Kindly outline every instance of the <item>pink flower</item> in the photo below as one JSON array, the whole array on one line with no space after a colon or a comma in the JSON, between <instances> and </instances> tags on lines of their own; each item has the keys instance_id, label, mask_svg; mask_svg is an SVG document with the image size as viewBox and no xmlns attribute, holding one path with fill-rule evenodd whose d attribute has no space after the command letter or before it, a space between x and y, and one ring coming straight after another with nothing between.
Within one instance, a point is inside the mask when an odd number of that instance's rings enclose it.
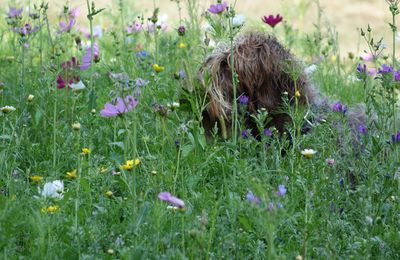
<instances>
[{"instance_id":1,"label":"pink flower","mask_svg":"<svg viewBox=\"0 0 400 260\"><path fill-rule=\"evenodd\" d=\"M158 194L158 198L180 208L184 208L185 206L185 205L184 201L174 196L173 196L168 192L161 192Z\"/></svg>"},{"instance_id":2,"label":"pink flower","mask_svg":"<svg viewBox=\"0 0 400 260\"><path fill-rule=\"evenodd\" d=\"M267 17L268 16L264 16L261 18L263 22L271 26L272 27L274 27L283 20L283 16L282 18L278 13L278 15L274 17L273 15L270 15Z\"/></svg>"},{"instance_id":3,"label":"pink flower","mask_svg":"<svg viewBox=\"0 0 400 260\"><path fill-rule=\"evenodd\" d=\"M221 3L218 3L214 5L215 4L210 5L209 9L207 10L211 13L215 14L219 14L223 12L227 9L228 4L225 2Z\"/></svg>"},{"instance_id":4,"label":"pink flower","mask_svg":"<svg viewBox=\"0 0 400 260\"><path fill-rule=\"evenodd\" d=\"M76 20L71 17L69 19L68 25L65 21L61 21L59 24L59 25L61 29L59 32L61 33L66 32L70 32L75 24L76 24Z\"/></svg>"},{"instance_id":5,"label":"pink flower","mask_svg":"<svg viewBox=\"0 0 400 260\"><path fill-rule=\"evenodd\" d=\"M326 162L329 166L332 166L334 164L335 160L332 158L328 158L327 157Z\"/></svg>"},{"instance_id":6,"label":"pink flower","mask_svg":"<svg viewBox=\"0 0 400 260\"><path fill-rule=\"evenodd\" d=\"M143 26L140 22L136 21L133 25L129 25L126 30L127 30L127 33L131 34L137 32L139 32L143 30Z\"/></svg>"},{"instance_id":7,"label":"pink flower","mask_svg":"<svg viewBox=\"0 0 400 260\"><path fill-rule=\"evenodd\" d=\"M124 98L118 97L115 103L115 104L110 103L106 103L104 107L100 112L101 116L104 117L113 117L121 115L133 109L137 106L138 102L138 100L131 96L128 96Z\"/></svg>"},{"instance_id":8,"label":"pink flower","mask_svg":"<svg viewBox=\"0 0 400 260\"><path fill-rule=\"evenodd\" d=\"M364 53L366 54L362 54L361 57L364 62L366 62L373 61L375 57L374 56L372 53Z\"/></svg>"},{"instance_id":9,"label":"pink flower","mask_svg":"<svg viewBox=\"0 0 400 260\"><path fill-rule=\"evenodd\" d=\"M82 58L82 65L80 65L80 70L85 70L89 68L91 64L91 48L90 46L86 49L86 53ZM95 42L93 45L93 56L95 62L98 62L100 57L99 56L99 48L97 44Z\"/></svg>"}]
</instances>

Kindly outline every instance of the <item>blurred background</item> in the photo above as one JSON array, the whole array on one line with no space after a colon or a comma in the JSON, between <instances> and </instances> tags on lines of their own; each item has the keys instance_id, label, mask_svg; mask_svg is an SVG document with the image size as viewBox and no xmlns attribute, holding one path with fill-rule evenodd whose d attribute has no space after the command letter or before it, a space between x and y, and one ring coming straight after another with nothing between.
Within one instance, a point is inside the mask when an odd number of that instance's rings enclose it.
<instances>
[{"instance_id":1,"label":"blurred background","mask_svg":"<svg viewBox=\"0 0 400 260\"><path fill-rule=\"evenodd\" d=\"M278 14L282 15L286 23L296 29L307 32L312 32L315 28L319 13L323 29L329 28L337 32L342 55L351 52L359 54L367 47L360 36L360 28L366 29L369 23L373 29L374 39L379 40L382 36L389 49L392 45L391 32L388 24L391 18L387 2L383 0L319 0L322 12L318 12L317 0L236 0L236 12L245 15L247 25L266 29L260 20L263 15ZM119 3L123 1L123 8L126 15L126 23L133 21L138 15L142 15L146 18L150 17L155 6L160 8L160 15L169 24L169 28L176 28L179 22L178 17L178 6L176 2L180 2L183 18L187 17L187 0L182 1L170 0L112 0L94 0L96 8L106 8L105 12L95 17L94 24L100 25L104 28L110 28L114 27L112 20L119 16ZM64 4L73 7L80 7L81 25L88 26L85 18L87 11L86 0L71 0L69 1L49 1L51 19L56 19L62 12ZM40 3L40 1L33 1L0 0L7 13L9 6L25 6L29 3ZM197 12L201 15L214 1L198 1ZM228 0L228 4L235 4L234 0Z\"/></svg>"}]
</instances>

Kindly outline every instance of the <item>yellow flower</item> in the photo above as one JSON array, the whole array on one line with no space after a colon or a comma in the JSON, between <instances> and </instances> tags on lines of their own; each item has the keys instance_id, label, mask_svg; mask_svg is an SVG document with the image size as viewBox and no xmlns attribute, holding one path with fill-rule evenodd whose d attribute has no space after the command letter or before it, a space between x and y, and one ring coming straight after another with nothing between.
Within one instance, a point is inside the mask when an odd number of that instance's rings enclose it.
<instances>
[{"instance_id":1,"label":"yellow flower","mask_svg":"<svg viewBox=\"0 0 400 260\"><path fill-rule=\"evenodd\" d=\"M27 96L29 97L27 98L28 102L30 102L34 99L34 95L31 94Z\"/></svg>"},{"instance_id":2,"label":"yellow flower","mask_svg":"<svg viewBox=\"0 0 400 260\"><path fill-rule=\"evenodd\" d=\"M47 207L48 208L44 207L41 210L42 213L54 213L58 211L60 209L59 206L55 205L54 205Z\"/></svg>"},{"instance_id":3,"label":"yellow flower","mask_svg":"<svg viewBox=\"0 0 400 260\"><path fill-rule=\"evenodd\" d=\"M78 122L76 122L71 125L73 130L80 130L81 128L81 124Z\"/></svg>"},{"instance_id":4,"label":"yellow flower","mask_svg":"<svg viewBox=\"0 0 400 260\"><path fill-rule=\"evenodd\" d=\"M178 44L178 48L183 49L184 47L185 49L187 45L183 42L181 42Z\"/></svg>"},{"instance_id":5,"label":"yellow flower","mask_svg":"<svg viewBox=\"0 0 400 260\"><path fill-rule=\"evenodd\" d=\"M132 170L134 166L138 166L141 163L139 159L137 158L138 159L131 160L127 160L125 164L120 167L124 170Z\"/></svg>"},{"instance_id":6,"label":"yellow flower","mask_svg":"<svg viewBox=\"0 0 400 260\"><path fill-rule=\"evenodd\" d=\"M301 96L299 91L297 90L295 93L296 98L297 97L300 97Z\"/></svg>"},{"instance_id":7,"label":"yellow flower","mask_svg":"<svg viewBox=\"0 0 400 260\"><path fill-rule=\"evenodd\" d=\"M153 69L158 73L164 71L165 68L162 66L157 65L159 64L153 64Z\"/></svg>"},{"instance_id":8,"label":"yellow flower","mask_svg":"<svg viewBox=\"0 0 400 260\"><path fill-rule=\"evenodd\" d=\"M88 148L82 148L82 153L85 155L87 155L92 151Z\"/></svg>"},{"instance_id":9,"label":"yellow flower","mask_svg":"<svg viewBox=\"0 0 400 260\"><path fill-rule=\"evenodd\" d=\"M36 175L32 176L30 176L30 180L34 182L38 182L42 180L43 178L43 177Z\"/></svg>"},{"instance_id":10,"label":"yellow flower","mask_svg":"<svg viewBox=\"0 0 400 260\"><path fill-rule=\"evenodd\" d=\"M316 153L318 152L312 149L303 149L305 150L301 151L301 154L308 159L312 158L312 156Z\"/></svg>"},{"instance_id":11,"label":"yellow flower","mask_svg":"<svg viewBox=\"0 0 400 260\"><path fill-rule=\"evenodd\" d=\"M336 55L332 55L331 58L331 60L334 64L337 60L337 56Z\"/></svg>"},{"instance_id":12,"label":"yellow flower","mask_svg":"<svg viewBox=\"0 0 400 260\"><path fill-rule=\"evenodd\" d=\"M71 171L66 173L66 177L70 179L76 179L77 177L77 170L75 169Z\"/></svg>"},{"instance_id":13,"label":"yellow flower","mask_svg":"<svg viewBox=\"0 0 400 260\"><path fill-rule=\"evenodd\" d=\"M105 194L109 197L111 197L113 194L113 192L111 191L107 191Z\"/></svg>"}]
</instances>

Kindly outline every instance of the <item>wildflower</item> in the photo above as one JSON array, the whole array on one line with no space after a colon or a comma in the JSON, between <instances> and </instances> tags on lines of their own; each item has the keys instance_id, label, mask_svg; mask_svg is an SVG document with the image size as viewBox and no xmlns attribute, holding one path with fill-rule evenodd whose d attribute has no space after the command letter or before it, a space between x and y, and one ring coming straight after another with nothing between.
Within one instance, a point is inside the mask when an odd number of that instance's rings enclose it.
<instances>
[{"instance_id":1,"label":"wildflower","mask_svg":"<svg viewBox=\"0 0 400 260\"><path fill-rule=\"evenodd\" d=\"M393 72L393 68L390 66L386 64L384 64L378 69L378 73L380 74L384 74L391 73Z\"/></svg>"},{"instance_id":2,"label":"wildflower","mask_svg":"<svg viewBox=\"0 0 400 260\"><path fill-rule=\"evenodd\" d=\"M59 32L59 33L70 32L75 24L76 24L76 20L74 18L70 17L68 23L68 25L65 21L61 21L59 24L60 28L61 28Z\"/></svg>"},{"instance_id":3,"label":"wildflower","mask_svg":"<svg viewBox=\"0 0 400 260\"><path fill-rule=\"evenodd\" d=\"M133 81L135 81L135 86L138 87L143 87L147 85L148 85L149 81L150 80L146 80L141 78L137 78Z\"/></svg>"},{"instance_id":4,"label":"wildflower","mask_svg":"<svg viewBox=\"0 0 400 260\"><path fill-rule=\"evenodd\" d=\"M8 14L8 18L12 19L13 18L18 18L22 17L23 8L18 9L15 7L10 7Z\"/></svg>"},{"instance_id":5,"label":"wildflower","mask_svg":"<svg viewBox=\"0 0 400 260\"><path fill-rule=\"evenodd\" d=\"M30 180L33 182L38 182L42 180L43 178L43 177L36 175L32 176L30 176Z\"/></svg>"},{"instance_id":6,"label":"wildflower","mask_svg":"<svg viewBox=\"0 0 400 260\"><path fill-rule=\"evenodd\" d=\"M126 30L127 30L127 33L130 34L137 32L139 32L143 30L143 24L137 21L132 25L129 25Z\"/></svg>"},{"instance_id":7,"label":"wildflower","mask_svg":"<svg viewBox=\"0 0 400 260\"><path fill-rule=\"evenodd\" d=\"M400 132L399 130L396 134L392 134L391 139L392 137L392 143L394 144L400 142Z\"/></svg>"},{"instance_id":8,"label":"wildflower","mask_svg":"<svg viewBox=\"0 0 400 260\"><path fill-rule=\"evenodd\" d=\"M77 177L77 171L75 168L74 170L70 170L72 171L66 173L66 177L70 179L76 179Z\"/></svg>"},{"instance_id":9,"label":"wildflower","mask_svg":"<svg viewBox=\"0 0 400 260\"><path fill-rule=\"evenodd\" d=\"M357 72L360 73L366 73L367 71L366 64L361 65L360 62L357 67Z\"/></svg>"},{"instance_id":10,"label":"wildflower","mask_svg":"<svg viewBox=\"0 0 400 260\"><path fill-rule=\"evenodd\" d=\"M278 13L278 15L274 17L273 15L265 16L262 17L262 21L267 24L273 28L283 20L283 16L282 18Z\"/></svg>"},{"instance_id":11,"label":"wildflower","mask_svg":"<svg viewBox=\"0 0 400 260\"><path fill-rule=\"evenodd\" d=\"M85 70L89 68L91 64L91 61L94 60L94 62L99 62L100 60L99 48L96 42L93 45L93 57L91 60L91 46L87 47L85 55L82 58L82 65L80 65L80 70Z\"/></svg>"},{"instance_id":12,"label":"wildflower","mask_svg":"<svg viewBox=\"0 0 400 260\"><path fill-rule=\"evenodd\" d=\"M180 107L180 103L178 102L171 102L173 103L168 103L167 106L169 108L172 110L174 110Z\"/></svg>"},{"instance_id":13,"label":"wildflower","mask_svg":"<svg viewBox=\"0 0 400 260\"><path fill-rule=\"evenodd\" d=\"M80 130L81 128L81 124L78 122L76 122L71 125L73 130Z\"/></svg>"},{"instance_id":14,"label":"wildflower","mask_svg":"<svg viewBox=\"0 0 400 260\"><path fill-rule=\"evenodd\" d=\"M234 16L232 20L232 24L233 28L237 28L243 26L245 24L246 18L245 16L241 14L238 14Z\"/></svg>"},{"instance_id":15,"label":"wildflower","mask_svg":"<svg viewBox=\"0 0 400 260\"><path fill-rule=\"evenodd\" d=\"M107 252L108 254L112 255L116 252L112 249L108 249Z\"/></svg>"},{"instance_id":16,"label":"wildflower","mask_svg":"<svg viewBox=\"0 0 400 260\"><path fill-rule=\"evenodd\" d=\"M91 150L88 148L82 148L82 153L83 155L87 155L91 153Z\"/></svg>"},{"instance_id":17,"label":"wildflower","mask_svg":"<svg viewBox=\"0 0 400 260\"><path fill-rule=\"evenodd\" d=\"M209 8L208 9L209 12L215 14L219 14L225 11L226 9L227 11L228 4L226 2L222 2L224 3L211 4Z\"/></svg>"},{"instance_id":18,"label":"wildflower","mask_svg":"<svg viewBox=\"0 0 400 260\"><path fill-rule=\"evenodd\" d=\"M167 115L168 111L166 107L164 105L158 104L153 104L152 106L155 112L161 116L163 116L163 117Z\"/></svg>"},{"instance_id":19,"label":"wildflower","mask_svg":"<svg viewBox=\"0 0 400 260\"><path fill-rule=\"evenodd\" d=\"M177 31L179 36L184 36L186 31L185 27L182 25L178 27Z\"/></svg>"},{"instance_id":20,"label":"wildflower","mask_svg":"<svg viewBox=\"0 0 400 260\"><path fill-rule=\"evenodd\" d=\"M239 104L245 106L248 104L249 98L249 97L245 95L241 95L238 99L239 100Z\"/></svg>"},{"instance_id":21,"label":"wildflower","mask_svg":"<svg viewBox=\"0 0 400 260\"><path fill-rule=\"evenodd\" d=\"M325 160L328 165L331 166L333 165L335 161L334 158L328 158Z\"/></svg>"},{"instance_id":22,"label":"wildflower","mask_svg":"<svg viewBox=\"0 0 400 260\"><path fill-rule=\"evenodd\" d=\"M140 159L137 158L133 160L127 160L125 164L120 167L124 170L132 170L134 166L138 166L141 162Z\"/></svg>"},{"instance_id":23,"label":"wildflower","mask_svg":"<svg viewBox=\"0 0 400 260\"><path fill-rule=\"evenodd\" d=\"M106 103L104 107L100 112L101 116L104 117L112 117L119 116L133 109L137 106L138 102L137 99L136 99L131 96L128 96L124 98L118 97L115 105L110 103Z\"/></svg>"},{"instance_id":24,"label":"wildflower","mask_svg":"<svg viewBox=\"0 0 400 260\"><path fill-rule=\"evenodd\" d=\"M147 51L143 50L140 51L135 54L136 57L141 58L145 58L149 56L149 53Z\"/></svg>"},{"instance_id":25,"label":"wildflower","mask_svg":"<svg viewBox=\"0 0 400 260\"><path fill-rule=\"evenodd\" d=\"M60 209L60 207L56 205L52 205L52 206L42 208L41 211L43 213L50 213L52 214L56 212Z\"/></svg>"},{"instance_id":26,"label":"wildflower","mask_svg":"<svg viewBox=\"0 0 400 260\"><path fill-rule=\"evenodd\" d=\"M85 89L86 87L82 81L80 80L76 83L71 83L70 82L69 87L72 89L76 91L79 90Z\"/></svg>"},{"instance_id":27,"label":"wildflower","mask_svg":"<svg viewBox=\"0 0 400 260\"><path fill-rule=\"evenodd\" d=\"M271 201L268 205L268 210L270 211L274 210L275 207L273 202Z\"/></svg>"},{"instance_id":28,"label":"wildflower","mask_svg":"<svg viewBox=\"0 0 400 260\"><path fill-rule=\"evenodd\" d=\"M175 73L174 74L174 78L177 79L177 80L186 78L186 74L184 70L180 70L179 72Z\"/></svg>"},{"instance_id":29,"label":"wildflower","mask_svg":"<svg viewBox=\"0 0 400 260\"><path fill-rule=\"evenodd\" d=\"M333 104L332 104L331 108L333 112L341 112L345 113L347 111L347 107L344 105L339 101L337 102Z\"/></svg>"},{"instance_id":30,"label":"wildflower","mask_svg":"<svg viewBox=\"0 0 400 260\"><path fill-rule=\"evenodd\" d=\"M377 69L375 68L369 68L367 69L368 75L373 77L374 76L377 74Z\"/></svg>"},{"instance_id":31,"label":"wildflower","mask_svg":"<svg viewBox=\"0 0 400 260\"><path fill-rule=\"evenodd\" d=\"M248 191L248 193L246 195L246 199L250 202L256 204L258 204L258 206L261 202L260 198L256 196L251 192L253 191Z\"/></svg>"},{"instance_id":32,"label":"wildflower","mask_svg":"<svg viewBox=\"0 0 400 260\"><path fill-rule=\"evenodd\" d=\"M30 102L34 99L34 95L30 94L29 96L28 94L27 101Z\"/></svg>"},{"instance_id":33,"label":"wildflower","mask_svg":"<svg viewBox=\"0 0 400 260\"><path fill-rule=\"evenodd\" d=\"M40 194L44 197L48 197L60 199L63 198L64 185L62 181L58 180L54 180L56 181L45 183L45 184L42 191L40 191Z\"/></svg>"},{"instance_id":34,"label":"wildflower","mask_svg":"<svg viewBox=\"0 0 400 260\"><path fill-rule=\"evenodd\" d=\"M180 49L183 49L187 47L187 46L184 42L180 42L178 45L179 50Z\"/></svg>"},{"instance_id":35,"label":"wildflower","mask_svg":"<svg viewBox=\"0 0 400 260\"><path fill-rule=\"evenodd\" d=\"M108 191L104 194L109 197L112 197L113 196L113 192L109 190L110 191Z\"/></svg>"},{"instance_id":36,"label":"wildflower","mask_svg":"<svg viewBox=\"0 0 400 260\"><path fill-rule=\"evenodd\" d=\"M263 132L264 132L264 135L268 136L272 136L272 132L269 128L265 128Z\"/></svg>"},{"instance_id":37,"label":"wildflower","mask_svg":"<svg viewBox=\"0 0 400 260\"><path fill-rule=\"evenodd\" d=\"M158 197L159 199L167 202L171 204L180 208L184 208L185 206L185 202L177 197L173 196L168 192L160 192L158 195Z\"/></svg>"},{"instance_id":38,"label":"wildflower","mask_svg":"<svg viewBox=\"0 0 400 260\"><path fill-rule=\"evenodd\" d=\"M312 156L316 153L318 152L312 149L303 149L305 150L301 151L301 153L304 157L308 159L312 158Z\"/></svg>"},{"instance_id":39,"label":"wildflower","mask_svg":"<svg viewBox=\"0 0 400 260\"><path fill-rule=\"evenodd\" d=\"M336 55L332 55L331 58L331 62L334 63L337 61L337 56Z\"/></svg>"},{"instance_id":40,"label":"wildflower","mask_svg":"<svg viewBox=\"0 0 400 260\"><path fill-rule=\"evenodd\" d=\"M303 260L303 257L301 255L297 255L295 259L296 260Z\"/></svg>"},{"instance_id":41,"label":"wildflower","mask_svg":"<svg viewBox=\"0 0 400 260\"><path fill-rule=\"evenodd\" d=\"M284 185L282 184L280 185L278 185L278 190L277 195L282 197L283 196L285 195L287 191Z\"/></svg>"},{"instance_id":42,"label":"wildflower","mask_svg":"<svg viewBox=\"0 0 400 260\"><path fill-rule=\"evenodd\" d=\"M16 110L16 108L12 106L5 106L1 108L0 107L0 111L4 114L7 114L12 112Z\"/></svg>"},{"instance_id":43,"label":"wildflower","mask_svg":"<svg viewBox=\"0 0 400 260\"><path fill-rule=\"evenodd\" d=\"M366 133L367 135L367 129L366 125L362 124L361 123L358 127L358 132L365 135Z\"/></svg>"},{"instance_id":44,"label":"wildflower","mask_svg":"<svg viewBox=\"0 0 400 260\"><path fill-rule=\"evenodd\" d=\"M243 130L242 133L242 137L243 139L247 139L249 137L249 133L247 129L245 130Z\"/></svg>"},{"instance_id":45,"label":"wildflower","mask_svg":"<svg viewBox=\"0 0 400 260\"><path fill-rule=\"evenodd\" d=\"M301 95L299 91L297 90L295 93L295 97L300 97Z\"/></svg>"},{"instance_id":46,"label":"wildflower","mask_svg":"<svg viewBox=\"0 0 400 260\"><path fill-rule=\"evenodd\" d=\"M158 73L164 71L165 68L162 66L157 65L159 64L153 64L153 69Z\"/></svg>"},{"instance_id":47,"label":"wildflower","mask_svg":"<svg viewBox=\"0 0 400 260\"><path fill-rule=\"evenodd\" d=\"M394 77L395 81L400 81L400 71L395 71L394 73Z\"/></svg>"}]
</instances>

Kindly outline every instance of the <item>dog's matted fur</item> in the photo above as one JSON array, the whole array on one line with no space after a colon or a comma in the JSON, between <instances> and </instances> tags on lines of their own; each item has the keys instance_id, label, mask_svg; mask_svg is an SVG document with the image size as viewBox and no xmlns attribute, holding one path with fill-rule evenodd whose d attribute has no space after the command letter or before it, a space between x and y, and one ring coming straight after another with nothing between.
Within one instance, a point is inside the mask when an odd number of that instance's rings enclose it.
<instances>
[{"instance_id":1,"label":"dog's matted fur","mask_svg":"<svg viewBox=\"0 0 400 260\"><path fill-rule=\"evenodd\" d=\"M288 115L281 112L283 103L282 95L286 92L290 101L294 99L296 89L300 94L298 101L298 105L315 104L321 101L318 94L310 83L301 65L292 54L279 43L275 37L258 32L249 32L235 38L233 48L233 57L234 70L238 77L237 92L237 97L244 95L248 96L248 110L249 114L255 114L258 109L265 108L272 118L271 125L274 125L282 134L286 123L291 120ZM230 44L222 44L207 58L200 73L209 75L209 82L204 85L208 100L208 104L203 114L203 123L206 130L210 131L219 120L224 120L226 126L230 127L233 97L232 74L230 63L231 53ZM255 123L249 117L245 126L251 129L253 134L257 134ZM297 77L293 77L294 73L298 73ZM297 78L296 83L292 78Z\"/></svg>"}]
</instances>

